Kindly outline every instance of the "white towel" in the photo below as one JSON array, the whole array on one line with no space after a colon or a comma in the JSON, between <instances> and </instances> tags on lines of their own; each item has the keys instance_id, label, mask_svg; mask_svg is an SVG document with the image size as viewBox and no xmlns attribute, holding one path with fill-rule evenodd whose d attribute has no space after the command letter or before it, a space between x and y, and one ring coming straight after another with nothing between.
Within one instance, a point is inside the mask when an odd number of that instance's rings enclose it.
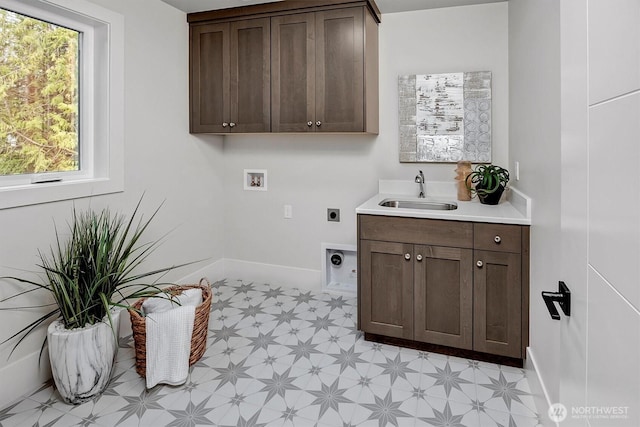
<instances>
[{"instance_id":1,"label":"white towel","mask_svg":"<svg viewBox=\"0 0 640 427\"><path fill-rule=\"evenodd\" d=\"M202 303L202 290L199 288L192 288L184 291L180 294L170 299L168 297L162 296L151 298L147 298L142 305L142 309L145 314L162 312L182 306L186 306L190 305L197 306Z\"/></svg>"},{"instance_id":2,"label":"white towel","mask_svg":"<svg viewBox=\"0 0 640 427\"><path fill-rule=\"evenodd\" d=\"M151 388L160 383L175 385L180 385L185 383L188 378L190 349L195 316L195 306L184 306L158 313L151 313L146 316L146 388Z\"/></svg>"},{"instance_id":3,"label":"white towel","mask_svg":"<svg viewBox=\"0 0 640 427\"><path fill-rule=\"evenodd\" d=\"M202 291L198 289L189 289L177 297L182 305L177 306L169 300L157 298L145 300L154 302L146 306L147 312L146 321L146 388L151 388L160 383L175 385L180 385L185 383L188 376L191 339L194 326L195 312L195 307L202 302ZM156 309L161 311L152 311Z\"/></svg>"}]
</instances>

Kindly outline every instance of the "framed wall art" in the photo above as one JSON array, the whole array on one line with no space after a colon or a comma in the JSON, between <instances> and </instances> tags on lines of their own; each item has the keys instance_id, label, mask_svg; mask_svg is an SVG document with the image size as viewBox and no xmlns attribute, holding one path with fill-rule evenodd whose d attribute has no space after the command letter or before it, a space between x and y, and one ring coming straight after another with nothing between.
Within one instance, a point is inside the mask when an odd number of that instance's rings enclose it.
<instances>
[{"instance_id":1,"label":"framed wall art","mask_svg":"<svg viewBox=\"0 0 640 427\"><path fill-rule=\"evenodd\" d=\"M463 160L479 163L491 162L491 71L469 72L400 76L398 81L399 97L399 131L400 135L399 150L400 162L456 162Z\"/></svg>"}]
</instances>

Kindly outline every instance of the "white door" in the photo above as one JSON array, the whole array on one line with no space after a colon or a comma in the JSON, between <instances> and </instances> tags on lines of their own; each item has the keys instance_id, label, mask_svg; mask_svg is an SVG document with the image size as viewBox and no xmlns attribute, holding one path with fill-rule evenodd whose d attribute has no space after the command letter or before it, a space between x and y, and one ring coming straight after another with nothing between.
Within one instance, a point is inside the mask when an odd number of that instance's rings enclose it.
<instances>
[{"instance_id":1,"label":"white door","mask_svg":"<svg viewBox=\"0 0 640 427\"><path fill-rule=\"evenodd\" d=\"M560 386L560 401L566 408L566 418L558 424L562 427L574 425L597 427L640 426L640 59L640 0L561 0L562 73L562 199L561 216L563 264L562 278L572 291L572 314L561 319Z\"/></svg>"}]
</instances>

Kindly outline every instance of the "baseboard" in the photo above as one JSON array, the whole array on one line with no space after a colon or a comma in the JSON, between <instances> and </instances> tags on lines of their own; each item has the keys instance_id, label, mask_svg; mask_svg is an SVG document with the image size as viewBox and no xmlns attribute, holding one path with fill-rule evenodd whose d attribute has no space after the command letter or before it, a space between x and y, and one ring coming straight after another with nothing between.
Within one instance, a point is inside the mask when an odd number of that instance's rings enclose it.
<instances>
[{"instance_id":1,"label":"baseboard","mask_svg":"<svg viewBox=\"0 0 640 427\"><path fill-rule=\"evenodd\" d=\"M540 375L537 363L531 347L527 347L527 356L524 367L527 372L527 377L534 399L539 416L539 420L540 424L546 427L559 427L558 423L551 421L547 414L549 408L552 404L546 387L544 381Z\"/></svg>"},{"instance_id":2,"label":"baseboard","mask_svg":"<svg viewBox=\"0 0 640 427\"><path fill-rule=\"evenodd\" d=\"M184 277L176 282L181 284L194 283L198 283L201 278L207 278L209 281L214 282L223 278L227 277L225 274L225 259L219 259L214 262L201 268L198 270Z\"/></svg>"},{"instance_id":3,"label":"baseboard","mask_svg":"<svg viewBox=\"0 0 640 427\"><path fill-rule=\"evenodd\" d=\"M51 379L51 373L50 364L47 350L43 353L41 362L39 359L40 355L39 350L3 367L0 371L0 384L4 384L0 389L0 409L7 407L22 396L34 392L43 384Z\"/></svg>"},{"instance_id":4,"label":"baseboard","mask_svg":"<svg viewBox=\"0 0 640 427\"><path fill-rule=\"evenodd\" d=\"M264 283L271 283L275 285L306 290L321 291L321 272L317 270L306 269L293 267L253 262L235 259L224 259L223 262L224 267L223 276L231 279L241 279L247 281L254 281Z\"/></svg>"}]
</instances>

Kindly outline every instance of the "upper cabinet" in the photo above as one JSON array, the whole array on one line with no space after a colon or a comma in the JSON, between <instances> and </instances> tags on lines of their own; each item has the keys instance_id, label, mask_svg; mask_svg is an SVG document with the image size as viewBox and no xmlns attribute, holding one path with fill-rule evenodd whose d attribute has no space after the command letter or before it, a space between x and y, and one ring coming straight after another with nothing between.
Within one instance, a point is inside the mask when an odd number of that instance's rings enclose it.
<instances>
[{"instance_id":1,"label":"upper cabinet","mask_svg":"<svg viewBox=\"0 0 640 427\"><path fill-rule=\"evenodd\" d=\"M281 2L217 11L189 14L191 50L190 59L190 128L192 133L328 132L339 133L378 133L378 31L379 13L373 1L310 0Z\"/></svg>"},{"instance_id":2,"label":"upper cabinet","mask_svg":"<svg viewBox=\"0 0 640 427\"><path fill-rule=\"evenodd\" d=\"M190 85L191 133L270 132L270 19L264 18L194 26L191 30L191 56Z\"/></svg>"},{"instance_id":3,"label":"upper cabinet","mask_svg":"<svg viewBox=\"0 0 640 427\"><path fill-rule=\"evenodd\" d=\"M271 58L272 82L272 131L277 132L365 132L366 94L364 90L365 71L364 67L363 18L363 8L349 8L320 12L290 15L272 18L272 54Z\"/></svg>"}]
</instances>

